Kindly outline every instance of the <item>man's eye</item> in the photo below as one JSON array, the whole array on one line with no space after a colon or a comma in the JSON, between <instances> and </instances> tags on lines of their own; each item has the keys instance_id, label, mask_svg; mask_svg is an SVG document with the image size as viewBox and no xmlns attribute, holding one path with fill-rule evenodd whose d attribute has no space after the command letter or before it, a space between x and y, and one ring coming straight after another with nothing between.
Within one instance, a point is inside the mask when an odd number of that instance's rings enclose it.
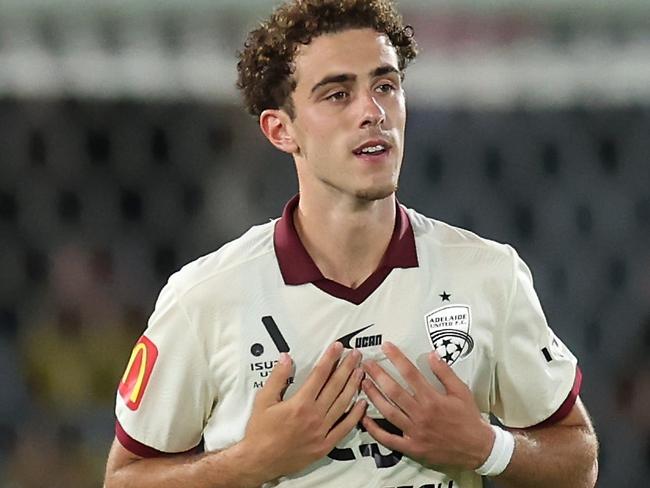
<instances>
[{"instance_id":1,"label":"man's eye","mask_svg":"<svg viewBox=\"0 0 650 488\"><path fill-rule=\"evenodd\" d=\"M333 93L326 97L327 101L328 100L336 101L343 100L349 95L346 92L342 91L338 91L338 92Z\"/></svg>"},{"instance_id":2,"label":"man's eye","mask_svg":"<svg viewBox=\"0 0 650 488\"><path fill-rule=\"evenodd\" d=\"M395 87L390 83L383 83L376 88L377 91L383 93L388 93L395 90Z\"/></svg>"}]
</instances>

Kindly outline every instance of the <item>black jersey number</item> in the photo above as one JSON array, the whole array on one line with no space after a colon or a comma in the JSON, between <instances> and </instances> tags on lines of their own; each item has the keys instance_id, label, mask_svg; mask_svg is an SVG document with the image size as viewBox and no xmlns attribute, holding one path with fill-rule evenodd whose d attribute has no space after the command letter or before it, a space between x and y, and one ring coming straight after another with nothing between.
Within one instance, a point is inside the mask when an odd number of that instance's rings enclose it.
<instances>
[{"instance_id":1,"label":"black jersey number","mask_svg":"<svg viewBox=\"0 0 650 488\"><path fill-rule=\"evenodd\" d=\"M378 443L365 443L358 446L358 451L361 457L369 457L373 458L377 468L388 468L396 465L402 459L403 455L400 451L392 451L387 454L381 454ZM335 448L327 455L332 459L338 461L353 461L357 458L353 448ZM374 419L377 424L385 430L396 435L402 435L402 431L384 418ZM362 431L367 431L361 424L356 425Z\"/></svg>"}]
</instances>

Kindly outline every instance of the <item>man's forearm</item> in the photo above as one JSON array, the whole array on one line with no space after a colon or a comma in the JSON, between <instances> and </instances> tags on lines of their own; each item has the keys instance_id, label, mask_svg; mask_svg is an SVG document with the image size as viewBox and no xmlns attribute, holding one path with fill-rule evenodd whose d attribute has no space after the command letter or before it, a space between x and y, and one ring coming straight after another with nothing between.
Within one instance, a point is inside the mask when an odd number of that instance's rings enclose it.
<instances>
[{"instance_id":1,"label":"man's forearm","mask_svg":"<svg viewBox=\"0 0 650 488\"><path fill-rule=\"evenodd\" d=\"M597 460L598 446L596 437L590 426L575 426L557 425L536 430L524 431L513 431L515 438L515 450L510 463L504 472L494 479L500 488L538 488L552 486L558 488L593 488L596 482L598 467Z\"/></svg>"},{"instance_id":2,"label":"man's forearm","mask_svg":"<svg viewBox=\"0 0 650 488\"><path fill-rule=\"evenodd\" d=\"M109 462L104 488L169 488L182 486L186 488L256 488L262 485L265 480L263 475L245 452L240 443L230 448L220 451L194 455L187 455L159 458L150 458L135 460L118 468L113 469Z\"/></svg>"}]
</instances>

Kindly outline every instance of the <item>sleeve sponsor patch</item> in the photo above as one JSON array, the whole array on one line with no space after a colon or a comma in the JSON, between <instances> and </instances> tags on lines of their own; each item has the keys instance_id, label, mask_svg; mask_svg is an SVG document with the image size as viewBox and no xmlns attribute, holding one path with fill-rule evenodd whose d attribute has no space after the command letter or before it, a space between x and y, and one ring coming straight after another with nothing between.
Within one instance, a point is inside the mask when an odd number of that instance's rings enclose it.
<instances>
[{"instance_id":1,"label":"sleeve sponsor patch","mask_svg":"<svg viewBox=\"0 0 650 488\"><path fill-rule=\"evenodd\" d=\"M158 355L158 350L154 343L146 337L142 336L135 345L118 389L120 395L129 409L133 410L137 410L140 404L146 388L156 360Z\"/></svg>"}]
</instances>

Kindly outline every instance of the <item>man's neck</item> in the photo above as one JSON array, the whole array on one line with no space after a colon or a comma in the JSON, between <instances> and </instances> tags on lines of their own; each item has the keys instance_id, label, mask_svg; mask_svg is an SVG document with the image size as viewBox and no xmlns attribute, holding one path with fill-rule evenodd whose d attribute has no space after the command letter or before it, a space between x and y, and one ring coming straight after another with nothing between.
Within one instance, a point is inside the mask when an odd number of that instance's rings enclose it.
<instances>
[{"instance_id":1,"label":"man's neck","mask_svg":"<svg viewBox=\"0 0 650 488\"><path fill-rule=\"evenodd\" d=\"M357 288L377 269L388 246L393 233L396 215L395 198L394 194L384 199L370 202L356 199L342 199L335 202L327 202L302 194L293 216L295 227L302 243L318 268L325 277L350 288Z\"/></svg>"}]
</instances>

